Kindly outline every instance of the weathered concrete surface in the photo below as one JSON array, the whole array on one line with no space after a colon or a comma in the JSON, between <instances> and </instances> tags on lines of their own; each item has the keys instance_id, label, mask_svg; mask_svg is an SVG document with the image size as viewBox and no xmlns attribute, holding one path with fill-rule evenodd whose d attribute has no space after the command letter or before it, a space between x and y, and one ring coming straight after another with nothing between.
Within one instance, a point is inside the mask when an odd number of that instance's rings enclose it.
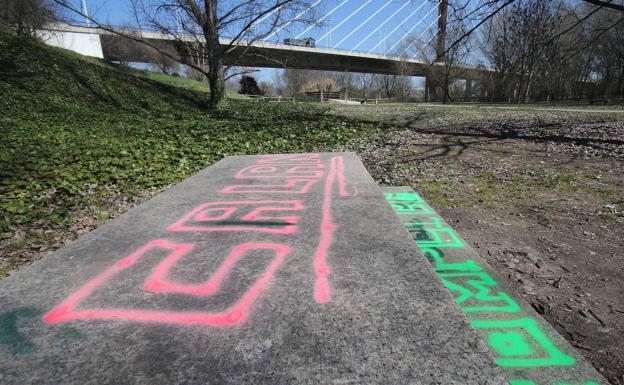
<instances>
[{"instance_id":1,"label":"weathered concrete surface","mask_svg":"<svg viewBox=\"0 0 624 385\"><path fill-rule=\"evenodd\" d=\"M532 306L527 302L478 255L411 187L383 187L383 192L400 219L412 235L420 250L428 257L444 286L452 292L460 309L490 348L495 358L510 380L511 385L586 385L609 384L606 380L536 312Z\"/></svg>"},{"instance_id":2,"label":"weathered concrete surface","mask_svg":"<svg viewBox=\"0 0 624 385\"><path fill-rule=\"evenodd\" d=\"M488 350L458 310L384 197L353 153L299 156L231 157L220 162L83 237L66 248L0 282L0 384L422 384L501 385L507 383Z\"/></svg>"}]
</instances>

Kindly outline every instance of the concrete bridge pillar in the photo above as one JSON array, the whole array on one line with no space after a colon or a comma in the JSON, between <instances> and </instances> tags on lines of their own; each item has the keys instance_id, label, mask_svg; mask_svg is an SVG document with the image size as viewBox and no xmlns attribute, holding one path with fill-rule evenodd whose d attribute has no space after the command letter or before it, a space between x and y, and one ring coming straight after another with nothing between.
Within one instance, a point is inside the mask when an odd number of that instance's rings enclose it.
<instances>
[{"instance_id":1,"label":"concrete bridge pillar","mask_svg":"<svg viewBox=\"0 0 624 385\"><path fill-rule=\"evenodd\" d=\"M442 88L442 84L438 81L435 75L433 76L426 77L425 96L425 101L429 102L432 101L438 101L442 100L443 94Z\"/></svg>"},{"instance_id":2,"label":"concrete bridge pillar","mask_svg":"<svg viewBox=\"0 0 624 385\"><path fill-rule=\"evenodd\" d=\"M465 79L465 83L464 96L466 98L471 98L472 96L472 79Z\"/></svg>"}]
</instances>

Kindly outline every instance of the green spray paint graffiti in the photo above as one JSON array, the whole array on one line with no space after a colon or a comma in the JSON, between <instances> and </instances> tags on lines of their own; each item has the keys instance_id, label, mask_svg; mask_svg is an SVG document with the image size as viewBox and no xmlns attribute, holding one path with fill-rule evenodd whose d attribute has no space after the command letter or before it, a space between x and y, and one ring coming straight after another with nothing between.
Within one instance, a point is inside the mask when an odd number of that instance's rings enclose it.
<instances>
[{"instance_id":1,"label":"green spray paint graffiti","mask_svg":"<svg viewBox=\"0 0 624 385\"><path fill-rule=\"evenodd\" d=\"M0 349L7 351L12 354L17 355L23 355L33 353L37 351L37 347L25 334L20 331L20 324L26 320L40 316L42 311L34 307L20 307L0 315ZM57 327L56 337L69 343L84 340L87 336L81 331L73 327L63 326Z\"/></svg>"},{"instance_id":2,"label":"green spray paint graffiti","mask_svg":"<svg viewBox=\"0 0 624 385\"><path fill-rule=\"evenodd\" d=\"M503 292L492 293L490 288L494 288L498 285L496 281L485 272L471 272L469 273L439 273L443 283L449 290L459 293L459 295L454 302L461 305L461 309L464 313L477 312L501 312L516 313L520 311L520 307L513 299ZM472 306L468 306L467 303L474 302L481 301L489 303L491 305ZM458 283L459 279L465 280L465 284ZM476 289L475 293L471 288Z\"/></svg>"},{"instance_id":3,"label":"green spray paint graffiti","mask_svg":"<svg viewBox=\"0 0 624 385\"><path fill-rule=\"evenodd\" d=\"M510 385L539 385L535 383L536 382L526 380L510 380ZM558 383L552 385L601 385L598 383L593 381L589 381L581 384L563 383Z\"/></svg>"},{"instance_id":4,"label":"green spray paint graffiti","mask_svg":"<svg viewBox=\"0 0 624 385\"><path fill-rule=\"evenodd\" d=\"M31 307L21 307L0 315L0 346L15 355L32 353L36 350L36 346L27 339L18 329L18 321L23 318L32 318L39 315L40 311Z\"/></svg>"},{"instance_id":5,"label":"green spray paint graffiti","mask_svg":"<svg viewBox=\"0 0 624 385\"><path fill-rule=\"evenodd\" d=\"M536 321L529 318L511 320L474 320L470 322L474 328L487 330L489 346L497 353L497 363L502 367L532 367L555 366L565 366L574 365L575 359L560 351L540 329Z\"/></svg>"},{"instance_id":6,"label":"green spray paint graffiti","mask_svg":"<svg viewBox=\"0 0 624 385\"><path fill-rule=\"evenodd\" d=\"M420 250L434 263L434 267L437 272L448 271L467 271L476 272L481 271L480 267L475 261L469 260L458 262L451 263L445 262L443 253L439 250L435 248L425 247L420 247Z\"/></svg>"},{"instance_id":7,"label":"green spray paint graffiti","mask_svg":"<svg viewBox=\"0 0 624 385\"><path fill-rule=\"evenodd\" d=\"M540 327L539 323L515 300L501 289L499 284L487 270L485 262L479 262L477 257L468 257L473 251L437 214L416 192L385 193L386 198L411 234L420 250L427 256L445 287L454 294L455 301L491 350L498 364L514 379L510 380L510 385L539 385L533 381L546 379L549 385L600 385L596 381L582 382L574 381L570 382L568 378L549 378L547 374L553 371L540 372L539 369L545 370L558 367L574 367L577 360L556 345Z\"/></svg>"}]
</instances>

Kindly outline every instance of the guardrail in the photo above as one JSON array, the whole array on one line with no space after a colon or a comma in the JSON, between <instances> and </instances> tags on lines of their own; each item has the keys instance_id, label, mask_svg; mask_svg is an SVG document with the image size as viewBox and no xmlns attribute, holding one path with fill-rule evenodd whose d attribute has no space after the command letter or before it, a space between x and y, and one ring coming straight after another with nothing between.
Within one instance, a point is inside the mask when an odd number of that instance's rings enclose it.
<instances>
[{"instance_id":1,"label":"guardrail","mask_svg":"<svg viewBox=\"0 0 624 385\"><path fill-rule=\"evenodd\" d=\"M331 91L326 91L320 90L322 91L311 91L305 92L306 95L317 99L321 102L328 102L332 99L340 99L340 94L339 92Z\"/></svg>"},{"instance_id":2,"label":"guardrail","mask_svg":"<svg viewBox=\"0 0 624 385\"><path fill-rule=\"evenodd\" d=\"M366 102L364 102L364 98L363 97L361 98L348 98L347 100L354 102L357 102L363 104L379 104L394 103L399 102L399 100L395 98L367 98Z\"/></svg>"},{"instance_id":3,"label":"guardrail","mask_svg":"<svg viewBox=\"0 0 624 385\"><path fill-rule=\"evenodd\" d=\"M251 95L244 95L253 100L259 102L275 102L279 103L282 102L286 102L295 103L295 97L272 96Z\"/></svg>"}]
</instances>

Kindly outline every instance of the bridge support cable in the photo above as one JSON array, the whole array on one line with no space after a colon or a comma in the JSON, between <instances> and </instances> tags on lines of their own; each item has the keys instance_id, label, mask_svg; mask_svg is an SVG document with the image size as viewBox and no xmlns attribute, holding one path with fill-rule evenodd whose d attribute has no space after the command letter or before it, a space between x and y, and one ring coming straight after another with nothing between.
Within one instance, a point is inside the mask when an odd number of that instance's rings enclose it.
<instances>
[{"instance_id":1,"label":"bridge support cable","mask_svg":"<svg viewBox=\"0 0 624 385\"><path fill-rule=\"evenodd\" d=\"M412 45L418 41L419 41L423 34L425 34L433 25L437 23L440 17L440 15L438 15L436 19L431 23L410 43L403 51L400 56L404 56L407 51ZM424 44L426 45L437 36L435 34Z\"/></svg>"},{"instance_id":2,"label":"bridge support cable","mask_svg":"<svg viewBox=\"0 0 624 385\"><path fill-rule=\"evenodd\" d=\"M395 44L387 51L391 53L393 49L401 42L407 37L408 37L410 33L428 17L436 8L437 7L432 7L426 15L422 18L399 39L395 42Z\"/></svg>"},{"instance_id":3,"label":"bridge support cable","mask_svg":"<svg viewBox=\"0 0 624 385\"><path fill-rule=\"evenodd\" d=\"M476 0L477 5L472 7L473 9L466 16L468 19L471 25L474 30L473 32L477 37L482 46L485 46L485 43L481 35L477 30L477 28L475 20L470 17L471 14L477 13L479 9L482 5L480 0ZM467 5L471 4L471 0L467 0L467 2L466 8L468 8Z\"/></svg>"},{"instance_id":4,"label":"bridge support cable","mask_svg":"<svg viewBox=\"0 0 624 385\"><path fill-rule=\"evenodd\" d=\"M368 0L362 5L354 11L346 18L338 24L333 28L331 29L318 40L319 41L323 40L325 38L329 35L336 29L343 25L345 23L353 16L372 1L373 0Z\"/></svg>"},{"instance_id":5,"label":"bridge support cable","mask_svg":"<svg viewBox=\"0 0 624 385\"><path fill-rule=\"evenodd\" d=\"M337 43L331 48L336 48L343 42L364 26L374 17L385 8L393 2L387 0L386 4L381 7L370 16L364 21L356 28L354 29Z\"/></svg>"},{"instance_id":6,"label":"bridge support cable","mask_svg":"<svg viewBox=\"0 0 624 385\"><path fill-rule=\"evenodd\" d=\"M323 21L349 1L350 0L344 0L340 3L329 12L322 17L315 23L309 26L303 31L296 36L295 39L298 39L306 33L311 29Z\"/></svg>"},{"instance_id":7,"label":"bridge support cable","mask_svg":"<svg viewBox=\"0 0 624 385\"><path fill-rule=\"evenodd\" d=\"M433 40L436 36L434 33L424 45L425 46L429 45ZM437 22L437 18L436 21L434 23ZM440 17L439 15L438 18ZM433 23L431 24L433 25Z\"/></svg>"},{"instance_id":8,"label":"bridge support cable","mask_svg":"<svg viewBox=\"0 0 624 385\"><path fill-rule=\"evenodd\" d=\"M386 24L397 14L404 8L411 3L409 2L411 1L406 1L403 6L399 8L388 18L374 30L371 32L354 47L353 50L357 50L357 48L363 44L366 41L375 33L380 29Z\"/></svg>"},{"instance_id":9,"label":"bridge support cable","mask_svg":"<svg viewBox=\"0 0 624 385\"><path fill-rule=\"evenodd\" d=\"M424 2L406 17L381 41L371 49L368 53L372 53L376 48L380 46L395 32L420 9L424 4Z\"/></svg>"},{"instance_id":10,"label":"bridge support cable","mask_svg":"<svg viewBox=\"0 0 624 385\"><path fill-rule=\"evenodd\" d=\"M269 12L262 17L251 24L250 28L252 28L256 26L261 23L272 15L276 12L283 8L285 5L284 3L273 10Z\"/></svg>"},{"instance_id":11,"label":"bridge support cable","mask_svg":"<svg viewBox=\"0 0 624 385\"><path fill-rule=\"evenodd\" d=\"M279 27L269 35L263 39L261 40L265 41L269 39L280 31L282 30L294 22L299 20L299 18L322 2L322 0L318 0L309 6L301 12L298 14L291 20L287 22L283 25Z\"/></svg>"}]
</instances>

